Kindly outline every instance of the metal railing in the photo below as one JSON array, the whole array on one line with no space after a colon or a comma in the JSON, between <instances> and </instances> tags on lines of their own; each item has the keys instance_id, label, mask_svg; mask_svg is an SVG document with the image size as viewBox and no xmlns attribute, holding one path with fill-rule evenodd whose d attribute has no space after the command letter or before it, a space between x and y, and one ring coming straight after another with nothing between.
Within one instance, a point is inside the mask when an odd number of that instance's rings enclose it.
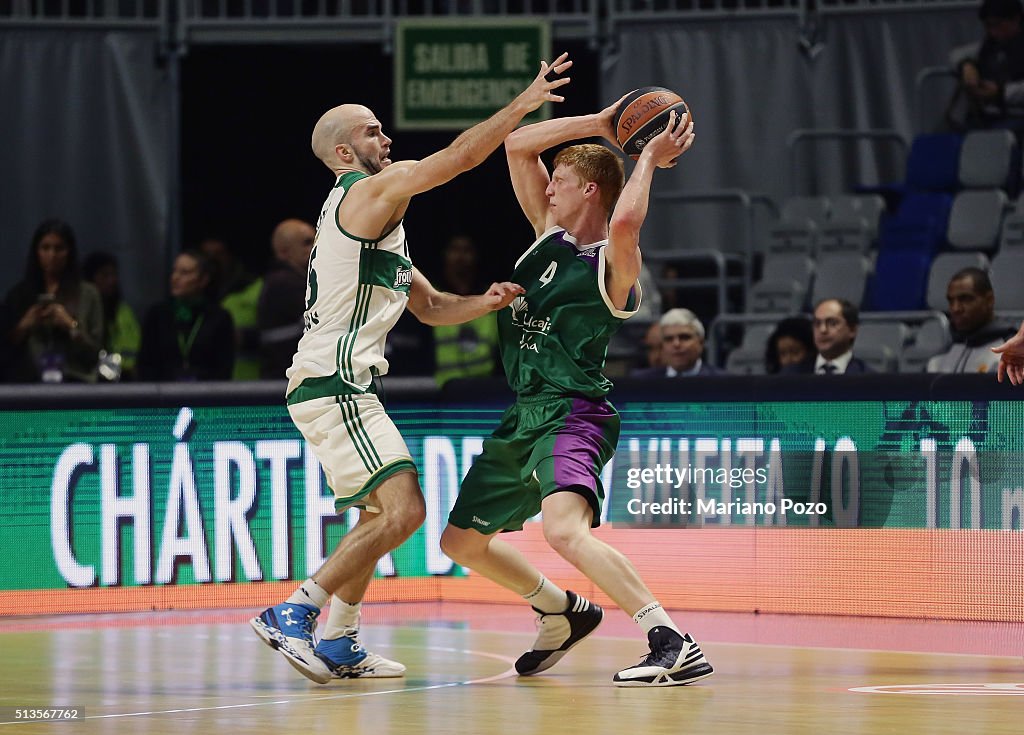
<instances>
[{"instance_id":1,"label":"metal railing","mask_svg":"<svg viewBox=\"0 0 1024 735\"><path fill-rule=\"evenodd\" d=\"M777 217L778 213L775 202L766 194L738 189L722 189L702 192L693 192L673 190L655 194L654 200L675 203L715 203L740 205L742 211L743 233L742 267L743 271L742 283L745 293L749 293L752 277L752 267L754 259L756 231L756 217L755 206L760 205L767 206ZM644 257L650 260L657 251L648 251ZM686 285L684 282L674 285ZM690 285L701 285L692 282ZM720 304L724 303L720 296ZM692 252L702 252L696 249ZM723 309L722 314L728 309Z\"/></svg>"},{"instance_id":2,"label":"metal railing","mask_svg":"<svg viewBox=\"0 0 1024 735\"><path fill-rule=\"evenodd\" d=\"M790 189L795 195L800 194L799 175L800 170L798 152L800 144L812 141L856 141L887 142L896 144L899 148L900 160L905 161L908 151L908 143L904 136L896 130L890 129L860 129L804 128L794 130L787 138L790 173Z\"/></svg>"}]
</instances>

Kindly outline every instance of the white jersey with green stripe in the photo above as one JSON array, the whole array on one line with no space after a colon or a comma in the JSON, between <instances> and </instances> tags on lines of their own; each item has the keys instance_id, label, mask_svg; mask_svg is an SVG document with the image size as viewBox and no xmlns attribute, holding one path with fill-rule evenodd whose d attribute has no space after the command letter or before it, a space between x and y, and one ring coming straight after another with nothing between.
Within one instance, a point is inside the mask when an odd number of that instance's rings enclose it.
<instances>
[{"instance_id":1,"label":"white jersey with green stripe","mask_svg":"<svg viewBox=\"0 0 1024 735\"><path fill-rule=\"evenodd\" d=\"M340 205L350 187L367 174L348 172L340 176L324 204L317 226L316 240L309 261L304 320L305 327L291 366L287 371L289 404L314 398L362 393L372 390L373 375L387 373L388 363L384 355L386 337L406 308L413 272L402 222L378 240L366 240L350 234L339 220Z\"/></svg>"}]
</instances>

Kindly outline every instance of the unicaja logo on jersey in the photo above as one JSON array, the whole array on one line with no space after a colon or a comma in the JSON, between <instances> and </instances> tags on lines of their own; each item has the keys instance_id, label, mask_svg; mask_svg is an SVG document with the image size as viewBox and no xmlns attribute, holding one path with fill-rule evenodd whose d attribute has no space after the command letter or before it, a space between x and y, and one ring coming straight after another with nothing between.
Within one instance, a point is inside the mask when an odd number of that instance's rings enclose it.
<instances>
[{"instance_id":1,"label":"unicaja logo on jersey","mask_svg":"<svg viewBox=\"0 0 1024 735\"><path fill-rule=\"evenodd\" d=\"M519 296L512 302L511 307L512 311L511 318L513 324L520 327L525 331L546 334L550 331L551 323L550 318L538 319L540 318L531 318L527 301L524 297Z\"/></svg>"},{"instance_id":2,"label":"unicaja logo on jersey","mask_svg":"<svg viewBox=\"0 0 1024 735\"><path fill-rule=\"evenodd\" d=\"M413 272L411 268L405 268L400 265L396 269L396 273L393 288L399 288L405 286L411 286L412 282L412 276Z\"/></svg>"}]
</instances>

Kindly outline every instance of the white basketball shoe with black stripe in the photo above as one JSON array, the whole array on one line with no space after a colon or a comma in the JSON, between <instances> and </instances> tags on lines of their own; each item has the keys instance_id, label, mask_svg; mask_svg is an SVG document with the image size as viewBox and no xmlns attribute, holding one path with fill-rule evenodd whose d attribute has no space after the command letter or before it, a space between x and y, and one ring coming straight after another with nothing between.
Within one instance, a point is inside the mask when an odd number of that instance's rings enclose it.
<instances>
[{"instance_id":1,"label":"white basketball shoe with black stripe","mask_svg":"<svg viewBox=\"0 0 1024 735\"><path fill-rule=\"evenodd\" d=\"M534 608L538 615L538 625L539 633L532 649L519 657L515 664L515 668L520 675L532 675L548 669L564 657L566 653L594 630L604 617L602 608L583 597L567 589L568 607L563 613L545 613Z\"/></svg>"},{"instance_id":2,"label":"white basketball shoe with black stripe","mask_svg":"<svg viewBox=\"0 0 1024 735\"><path fill-rule=\"evenodd\" d=\"M613 679L614 685L635 687L644 686L673 686L690 684L713 675L714 670L703 654L699 646L689 634L682 635L672 629L659 626L651 629L648 634L650 652L636 665L625 669L614 675Z\"/></svg>"}]
</instances>

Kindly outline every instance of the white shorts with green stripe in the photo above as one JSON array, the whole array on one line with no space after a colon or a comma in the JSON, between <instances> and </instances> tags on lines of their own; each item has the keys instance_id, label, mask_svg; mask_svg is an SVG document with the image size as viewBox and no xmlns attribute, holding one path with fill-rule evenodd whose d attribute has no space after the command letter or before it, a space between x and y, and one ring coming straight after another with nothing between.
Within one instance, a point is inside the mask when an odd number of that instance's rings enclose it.
<instances>
[{"instance_id":1,"label":"white shorts with green stripe","mask_svg":"<svg viewBox=\"0 0 1024 735\"><path fill-rule=\"evenodd\" d=\"M323 468L329 486L336 496L335 506L339 511L352 506L360 506L377 513L379 509L365 503L365 498L388 477L403 472L416 472L416 468L403 438L374 393L317 398L289 405L288 410L295 425L312 447Z\"/></svg>"}]
</instances>

